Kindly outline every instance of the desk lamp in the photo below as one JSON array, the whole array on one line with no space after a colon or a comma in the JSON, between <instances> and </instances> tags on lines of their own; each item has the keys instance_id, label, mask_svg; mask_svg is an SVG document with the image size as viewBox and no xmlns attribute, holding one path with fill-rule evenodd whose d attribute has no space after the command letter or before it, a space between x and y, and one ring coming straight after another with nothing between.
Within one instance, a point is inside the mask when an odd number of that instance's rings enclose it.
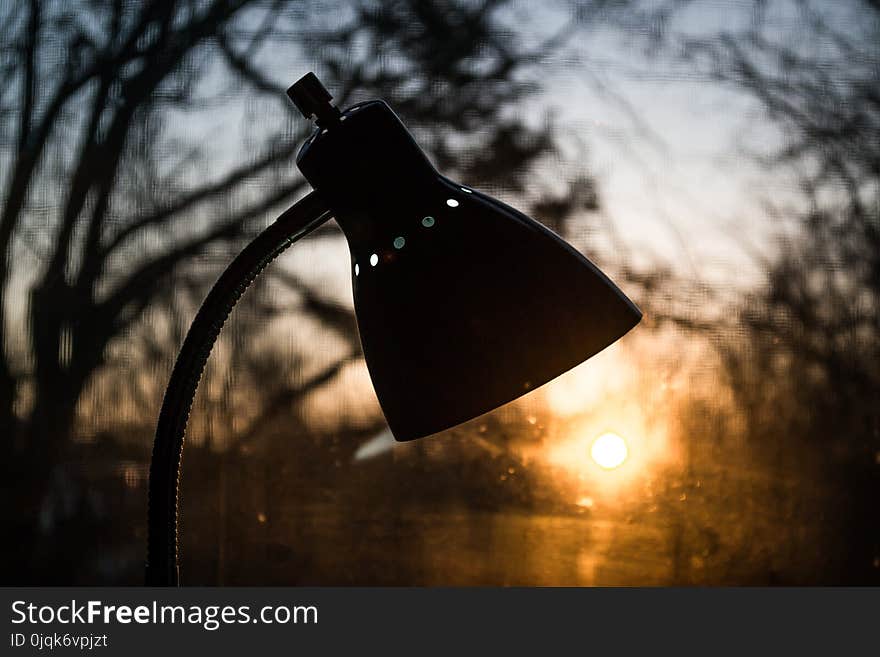
<instances>
[{"instance_id":1,"label":"desk lamp","mask_svg":"<svg viewBox=\"0 0 880 657\"><path fill-rule=\"evenodd\" d=\"M440 432L516 399L588 359L628 332L642 318L639 309L589 260L546 227L496 199L444 177L432 165L393 110L382 100L367 101L340 112L316 76L309 72L287 91L305 118L315 120L316 128L297 154L296 164L314 190L286 211L239 254L214 285L192 323L174 367L159 417L150 469L147 580L148 585L178 585L178 484L186 425L200 376L220 329L242 293L267 264L295 242L334 216L346 237L350 251L354 305L364 357L389 428L398 441L408 441Z\"/></svg>"}]
</instances>

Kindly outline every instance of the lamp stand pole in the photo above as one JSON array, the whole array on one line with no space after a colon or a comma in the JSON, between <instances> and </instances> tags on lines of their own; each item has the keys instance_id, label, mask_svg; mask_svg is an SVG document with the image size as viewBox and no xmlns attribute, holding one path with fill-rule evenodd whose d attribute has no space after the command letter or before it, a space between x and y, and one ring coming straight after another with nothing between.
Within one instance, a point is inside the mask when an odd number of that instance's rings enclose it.
<instances>
[{"instance_id":1,"label":"lamp stand pole","mask_svg":"<svg viewBox=\"0 0 880 657\"><path fill-rule=\"evenodd\" d=\"M148 545L146 569L146 584L152 586L179 586L178 547L178 517L180 468L186 428L195 394L206 363L218 335L232 309L245 290L270 262L290 246L328 220L331 212L313 191L287 210L244 249L221 275L204 301L190 327L174 367L164 398L157 425L150 470L148 502Z\"/></svg>"}]
</instances>

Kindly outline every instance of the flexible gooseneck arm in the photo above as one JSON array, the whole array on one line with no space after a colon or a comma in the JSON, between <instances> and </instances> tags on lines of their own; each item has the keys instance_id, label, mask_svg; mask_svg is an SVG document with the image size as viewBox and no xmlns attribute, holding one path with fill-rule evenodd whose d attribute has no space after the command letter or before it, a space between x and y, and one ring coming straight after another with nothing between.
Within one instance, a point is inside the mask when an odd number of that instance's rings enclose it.
<instances>
[{"instance_id":1,"label":"flexible gooseneck arm","mask_svg":"<svg viewBox=\"0 0 880 657\"><path fill-rule=\"evenodd\" d=\"M220 331L235 304L247 288L269 263L296 241L312 231L330 218L329 211L316 193L312 192L287 210L244 249L221 275L200 308L188 332L174 367L165 395L158 422L152 456L149 485L148 544L146 584L156 586L175 586L179 584L178 556L178 519L179 479L185 432L196 390L209 355Z\"/></svg>"}]
</instances>

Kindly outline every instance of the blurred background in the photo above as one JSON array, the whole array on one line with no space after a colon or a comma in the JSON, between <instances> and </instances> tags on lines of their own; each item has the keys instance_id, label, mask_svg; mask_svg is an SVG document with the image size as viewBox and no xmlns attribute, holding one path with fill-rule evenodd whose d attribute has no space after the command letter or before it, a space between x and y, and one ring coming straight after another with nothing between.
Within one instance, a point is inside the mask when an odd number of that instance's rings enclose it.
<instances>
[{"instance_id":1,"label":"blurred background","mask_svg":"<svg viewBox=\"0 0 880 657\"><path fill-rule=\"evenodd\" d=\"M283 93L289 84L313 69L343 106L377 96L389 100L443 173L519 207L561 234L603 268L646 313L641 326L589 362L500 410L430 439L397 445L387 433L361 355L352 308L348 248L332 221L282 257L245 296L222 334L202 381L185 450L182 485L182 570L185 584L648 585L880 584L880 46L880 4L875 0L595 0L353 1L243 0L15 0L0 4L0 495L3 584L138 584L142 579L146 518L146 483L154 424L178 346L209 286L244 243L308 190L293 161L309 129Z\"/></svg>"}]
</instances>

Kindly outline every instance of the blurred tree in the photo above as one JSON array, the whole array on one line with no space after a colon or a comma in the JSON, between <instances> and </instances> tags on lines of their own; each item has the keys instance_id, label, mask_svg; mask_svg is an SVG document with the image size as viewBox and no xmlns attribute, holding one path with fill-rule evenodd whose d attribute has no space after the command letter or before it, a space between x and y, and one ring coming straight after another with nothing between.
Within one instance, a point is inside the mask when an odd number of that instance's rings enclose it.
<instances>
[{"instance_id":1,"label":"blurred tree","mask_svg":"<svg viewBox=\"0 0 880 657\"><path fill-rule=\"evenodd\" d=\"M207 103L203 84L223 36L250 20L244 12L247 0L137 2L65 2L34 0L22 3L6 3L1 11L3 87L0 98L5 190L0 225L0 418L5 482L16 489L10 513L21 530L21 550L29 555L37 513L53 468L67 446L78 400L93 373L104 365L108 343L128 330L169 282L176 267L213 244L240 238L250 222L282 201L289 201L303 183L280 180L268 194L234 203L224 202L232 191L289 155L291 140L209 181L199 176L192 185L181 184L198 167L199 143L175 143L170 129L173 117ZM256 48L269 32L263 27L243 31L238 37ZM211 208L211 222L202 221L206 206Z\"/></svg>"},{"instance_id":2,"label":"blurred tree","mask_svg":"<svg viewBox=\"0 0 880 657\"><path fill-rule=\"evenodd\" d=\"M719 82L751 96L781 132L781 147L763 156L765 166L795 174L804 202L794 209L770 202L771 216L779 222L782 236L777 253L760 264L767 275L762 288L744 297L736 309L739 332L729 333L722 349L730 382L743 410L749 438L775 465L780 479L798 465L817 468L833 488L829 508L836 508L832 521L833 548L826 551L827 567L820 581L863 583L880 581L880 521L873 504L880 490L880 191L880 3L873 0L853 0L832 5L808 0L755 2L753 18L741 29L730 28L709 38L685 38L680 46L688 60ZM781 28L779 17L795 18L796 30Z\"/></svg>"}]
</instances>

